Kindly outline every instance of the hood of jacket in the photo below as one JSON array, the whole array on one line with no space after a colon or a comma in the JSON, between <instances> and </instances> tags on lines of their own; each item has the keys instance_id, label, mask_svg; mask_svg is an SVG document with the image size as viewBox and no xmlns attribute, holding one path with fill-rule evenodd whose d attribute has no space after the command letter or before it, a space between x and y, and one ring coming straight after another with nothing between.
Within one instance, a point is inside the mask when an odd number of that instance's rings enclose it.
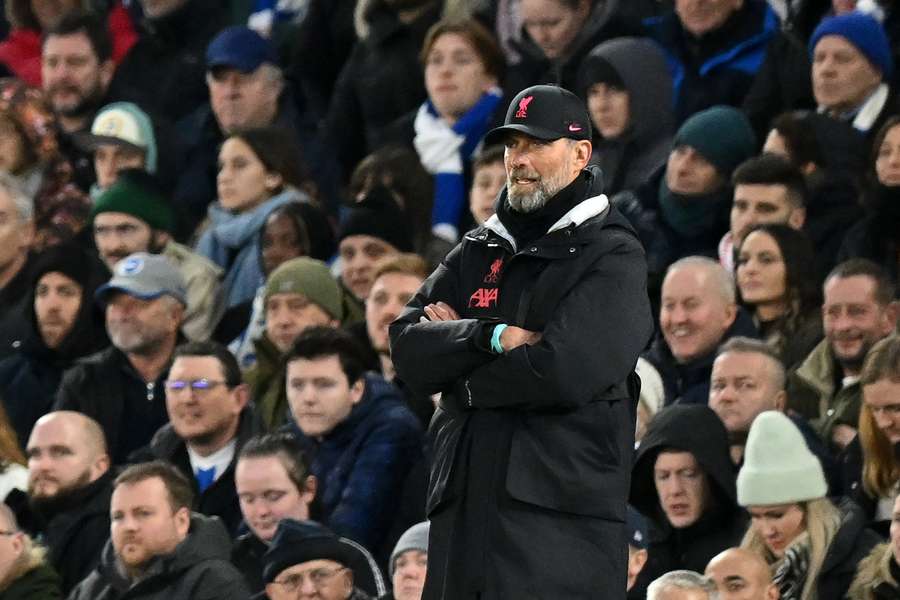
<instances>
[{"instance_id":1,"label":"hood of jacket","mask_svg":"<svg viewBox=\"0 0 900 600\"><path fill-rule=\"evenodd\" d=\"M279 207L290 202L299 202L308 201L308 197L302 192L294 188L287 188L249 211L236 214L223 208L218 202L210 205L208 212L212 236L222 245L231 249L238 249L254 241L270 213Z\"/></svg>"},{"instance_id":2,"label":"hood of jacket","mask_svg":"<svg viewBox=\"0 0 900 600\"><path fill-rule=\"evenodd\" d=\"M174 580L190 569L207 560L230 560L231 541L225 528L217 517L210 517L192 512L188 535L175 549L171 554L154 557L148 565L143 578L135 584L125 574L124 569L117 559L112 541L108 540L101 555L100 563L97 569L101 578L113 588L122 594L134 585L140 585L151 580Z\"/></svg>"},{"instance_id":3,"label":"hood of jacket","mask_svg":"<svg viewBox=\"0 0 900 600\"><path fill-rule=\"evenodd\" d=\"M622 80L629 95L629 132L623 137L642 146L662 138L671 140L675 130L675 119L673 107L673 83L664 55L655 43L646 38L627 37L610 40L599 45L586 56L579 70L579 92L586 101L588 88L595 82L591 80L593 67L603 60L613 68Z\"/></svg>"},{"instance_id":4,"label":"hood of jacket","mask_svg":"<svg viewBox=\"0 0 900 600\"><path fill-rule=\"evenodd\" d=\"M658 527L667 530L667 522L661 508L655 485L653 472L657 456L664 450L690 452L706 474L712 496L721 508L736 510L736 470L731 460L728 434L723 424L714 411L705 405L693 405L686 404L671 406L658 413L651 422L647 431L638 448L632 472L630 503Z\"/></svg>"},{"instance_id":5,"label":"hood of jacket","mask_svg":"<svg viewBox=\"0 0 900 600\"><path fill-rule=\"evenodd\" d=\"M533 60L559 64L566 64L581 56L596 43L599 35L616 17L619 10L620 0L608 0L601 2L592 2L591 11L581 29L572 41L564 54L553 60L546 58L543 51L527 32L523 26L521 27L520 40L511 42L517 51ZM620 35L628 32L619 32Z\"/></svg>"}]
</instances>

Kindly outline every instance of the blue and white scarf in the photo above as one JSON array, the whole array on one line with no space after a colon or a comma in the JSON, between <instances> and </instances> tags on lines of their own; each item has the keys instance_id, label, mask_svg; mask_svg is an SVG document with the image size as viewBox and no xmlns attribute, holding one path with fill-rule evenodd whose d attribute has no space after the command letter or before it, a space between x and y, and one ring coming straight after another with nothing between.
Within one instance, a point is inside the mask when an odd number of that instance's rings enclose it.
<instances>
[{"instance_id":1,"label":"blue and white scarf","mask_svg":"<svg viewBox=\"0 0 900 600\"><path fill-rule=\"evenodd\" d=\"M438 113L429 99L419 109L414 122L415 135L414 142L420 161L426 170L435 176L434 199L432 214L432 233L455 244L459 236L459 224L466 202L466 192L464 180L464 166L476 152L484 135L490 126L495 110L503 95L499 88L493 88L482 95L478 102L451 127Z\"/></svg>"}]
</instances>

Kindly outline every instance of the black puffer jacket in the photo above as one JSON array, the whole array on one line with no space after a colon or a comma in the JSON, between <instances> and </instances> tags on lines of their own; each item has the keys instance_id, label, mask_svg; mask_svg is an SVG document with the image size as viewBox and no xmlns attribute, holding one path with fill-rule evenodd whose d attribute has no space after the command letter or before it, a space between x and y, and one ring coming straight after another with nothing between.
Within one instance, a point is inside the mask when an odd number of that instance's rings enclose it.
<instances>
[{"instance_id":1,"label":"black puffer jacket","mask_svg":"<svg viewBox=\"0 0 900 600\"><path fill-rule=\"evenodd\" d=\"M719 417L706 405L677 405L666 408L654 417L639 447L632 472L630 503L648 518L649 530L648 561L640 575L636 587L642 589L662 574L679 568L703 572L710 559L723 550L739 543L747 527L745 512L736 503L736 471L730 457L728 435ZM658 454L667 449L692 453L705 475L709 489L709 499L702 515L696 522L684 528L676 529L671 526L661 506L654 480L654 468Z\"/></svg>"},{"instance_id":2,"label":"black puffer jacket","mask_svg":"<svg viewBox=\"0 0 900 600\"><path fill-rule=\"evenodd\" d=\"M818 600L843 600L854 578L859 564L881 540L875 533L867 529L868 520L858 506L850 500L844 499L837 506L841 514L841 524L827 552L818 578L817 593Z\"/></svg>"},{"instance_id":3,"label":"black puffer jacket","mask_svg":"<svg viewBox=\"0 0 900 600\"><path fill-rule=\"evenodd\" d=\"M69 600L174 600L179 599L202 600L246 600L250 595L241 575L229 561L230 539L218 519L193 514L188 535L171 554L154 558L140 581L133 582L124 575L111 542L107 543L99 565L70 595Z\"/></svg>"}]
</instances>

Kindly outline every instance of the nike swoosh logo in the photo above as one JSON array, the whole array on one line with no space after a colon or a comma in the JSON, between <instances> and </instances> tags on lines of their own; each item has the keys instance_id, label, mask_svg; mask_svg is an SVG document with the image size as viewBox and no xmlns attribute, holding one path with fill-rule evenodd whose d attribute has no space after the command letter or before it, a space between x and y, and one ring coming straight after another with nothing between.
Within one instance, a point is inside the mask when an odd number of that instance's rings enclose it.
<instances>
[{"instance_id":1,"label":"nike swoosh logo","mask_svg":"<svg viewBox=\"0 0 900 600\"><path fill-rule=\"evenodd\" d=\"M575 125L569 125L567 129L571 132L578 132L582 131L582 127Z\"/></svg>"}]
</instances>

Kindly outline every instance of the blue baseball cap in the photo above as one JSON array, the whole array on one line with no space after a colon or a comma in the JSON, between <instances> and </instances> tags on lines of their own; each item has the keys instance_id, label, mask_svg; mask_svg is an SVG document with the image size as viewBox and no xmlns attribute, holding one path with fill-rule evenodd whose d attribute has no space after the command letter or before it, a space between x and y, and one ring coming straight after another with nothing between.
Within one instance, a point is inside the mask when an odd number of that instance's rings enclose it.
<instances>
[{"instance_id":1,"label":"blue baseball cap","mask_svg":"<svg viewBox=\"0 0 900 600\"><path fill-rule=\"evenodd\" d=\"M228 67L236 69L244 73L249 73L256 70L259 66L265 63L277 65L278 61L276 50L270 42L248 27L242 26L232 26L221 31L209 44L206 54L206 63L208 71L217 67Z\"/></svg>"}]
</instances>

